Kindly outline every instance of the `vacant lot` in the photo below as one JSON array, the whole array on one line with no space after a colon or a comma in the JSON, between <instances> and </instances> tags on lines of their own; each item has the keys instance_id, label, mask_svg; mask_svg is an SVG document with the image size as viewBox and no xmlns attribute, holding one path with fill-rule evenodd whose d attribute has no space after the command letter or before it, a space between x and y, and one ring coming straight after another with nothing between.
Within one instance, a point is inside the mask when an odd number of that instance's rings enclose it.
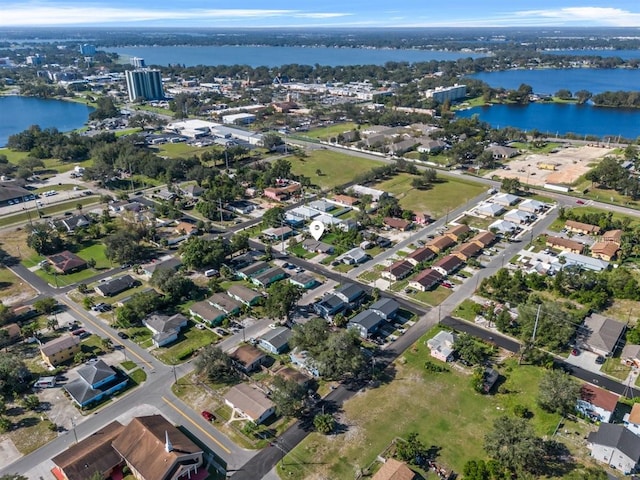
<instances>
[{"instance_id":1,"label":"vacant lot","mask_svg":"<svg viewBox=\"0 0 640 480\"><path fill-rule=\"evenodd\" d=\"M311 179L311 183L317 185L323 189L327 189L350 182L358 174L381 165L381 162L354 156L338 153L327 150L314 150L309 152L305 158L295 157L289 159L292 165L292 170L294 174L307 176Z\"/></svg>"},{"instance_id":2,"label":"vacant lot","mask_svg":"<svg viewBox=\"0 0 640 480\"><path fill-rule=\"evenodd\" d=\"M337 135L345 132L350 131L356 128L356 124L352 122L345 122L347 123L342 123L325 127L310 130L305 135L312 138L316 138L322 140L328 140L329 138L337 136Z\"/></svg>"},{"instance_id":3,"label":"vacant lot","mask_svg":"<svg viewBox=\"0 0 640 480\"><path fill-rule=\"evenodd\" d=\"M521 404L534 413L531 421L538 435L552 435L560 417L542 412L536 403L538 386L543 370L532 366L518 366L517 361L509 359L499 369L505 380L502 391L509 392L485 396L472 391L470 371L460 372L454 369L445 373L430 373L423 366L430 357L425 342L432 332L417 342L394 366L393 380L377 388L360 393L346 403L338 421L344 432L329 436L313 433L284 458L283 478L301 479L312 478L353 479L356 468L367 468L395 437L405 437L415 431L427 447L434 445L440 449L437 461L461 474L465 462L471 459L485 458L482 445L484 436L496 418L505 414L512 415L514 405ZM567 421L565 428L577 428Z\"/></svg>"},{"instance_id":4,"label":"vacant lot","mask_svg":"<svg viewBox=\"0 0 640 480\"><path fill-rule=\"evenodd\" d=\"M6 268L2 268L0 271L0 300L4 305L9 305L29 299L35 294L35 291L26 283Z\"/></svg>"},{"instance_id":5,"label":"vacant lot","mask_svg":"<svg viewBox=\"0 0 640 480\"><path fill-rule=\"evenodd\" d=\"M395 176L376 185L375 188L381 189L394 195L399 200L402 207L409 210L427 213L434 217L442 217L448 212L462 205L487 189L483 185L462 179L444 178L440 176L440 182L425 190L419 190L412 187L411 182L414 176L402 173Z\"/></svg>"}]
</instances>

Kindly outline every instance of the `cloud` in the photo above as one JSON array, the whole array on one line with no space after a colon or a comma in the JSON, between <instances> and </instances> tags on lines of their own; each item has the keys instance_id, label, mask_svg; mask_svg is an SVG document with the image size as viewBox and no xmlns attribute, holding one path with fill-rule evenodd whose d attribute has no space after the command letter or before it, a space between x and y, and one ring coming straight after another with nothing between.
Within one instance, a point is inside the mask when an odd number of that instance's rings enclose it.
<instances>
[{"instance_id":1,"label":"cloud","mask_svg":"<svg viewBox=\"0 0 640 480\"><path fill-rule=\"evenodd\" d=\"M640 13L634 13L623 9L607 7L568 7L556 9L530 10L515 12L516 17L522 19L527 19L529 24L531 20L547 20L543 23L550 23L566 25L569 24L583 24L587 23L593 25L622 26L636 26L640 25Z\"/></svg>"},{"instance_id":2,"label":"cloud","mask_svg":"<svg viewBox=\"0 0 640 480\"><path fill-rule=\"evenodd\" d=\"M352 15L347 13L319 12L304 12L299 10L275 9L148 9L133 7L111 7L88 3L83 4L59 3L54 6L36 2L31 3L17 3L4 6L0 18L0 26L26 26L100 24L108 24L112 23L129 24L148 22L167 24L171 21L187 21L191 20L195 23L208 20L236 21L246 19L258 19L279 17L286 18L326 19Z\"/></svg>"}]
</instances>

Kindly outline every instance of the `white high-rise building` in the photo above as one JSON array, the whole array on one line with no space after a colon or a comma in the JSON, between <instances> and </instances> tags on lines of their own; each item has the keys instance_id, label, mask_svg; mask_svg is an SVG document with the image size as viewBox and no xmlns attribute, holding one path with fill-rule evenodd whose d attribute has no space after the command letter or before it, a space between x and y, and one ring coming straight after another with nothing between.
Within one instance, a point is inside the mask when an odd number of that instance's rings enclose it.
<instances>
[{"instance_id":1,"label":"white high-rise building","mask_svg":"<svg viewBox=\"0 0 640 480\"><path fill-rule=\"evenodd\" d=\"M130 59L130 63L134 68L138 69L145 68L146 66L144 58L136 57L131 57Z\"/></svg>"},{"instance_id":2,"label":"white high-rise building","mask_svg":"<svg viewBox=\"0 0 640 480\"><path fill-rule=\"evenodd\" d=\"M129 100L133 102L139 99L150 100L160 100L164 99L164 94L160 70L145 69L141 70L126 71L126 81Z\"/></svg>"}]
</instances>

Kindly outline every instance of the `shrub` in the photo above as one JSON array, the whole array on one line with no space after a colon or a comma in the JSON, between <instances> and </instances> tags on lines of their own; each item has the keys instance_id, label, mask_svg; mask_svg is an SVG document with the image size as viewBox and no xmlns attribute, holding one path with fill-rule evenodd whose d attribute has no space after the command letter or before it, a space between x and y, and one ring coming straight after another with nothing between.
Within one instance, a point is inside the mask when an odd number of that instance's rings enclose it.
<instances>
[{"instance_id":1,"label":"shrub","mask_svg":"<svg viewBox=\"0 0 640 480\"><path fill-rule=\"evenodd\" d=\"M449 370L446 366L440 365L436 363L429 360L428 359L425 363L425 369L430 372L434 373L438 373L449 372Z\"/></svg>"}]
</instances>

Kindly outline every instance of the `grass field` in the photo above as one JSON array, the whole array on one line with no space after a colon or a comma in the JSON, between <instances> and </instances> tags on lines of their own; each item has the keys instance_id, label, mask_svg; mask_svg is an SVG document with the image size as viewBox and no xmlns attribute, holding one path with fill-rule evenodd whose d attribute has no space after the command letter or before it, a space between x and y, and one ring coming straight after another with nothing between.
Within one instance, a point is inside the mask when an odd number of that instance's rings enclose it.
<instances>
[{"instance_id":1,"label":"grass field","mask_svg":"<svg viewBox=\"0 0 640 480\"><path fill-rule=\"evenodd\" d=\"M543 412L536 403L537 389L543 370L532 366L518 366L516 360L510 360L498 370L506 377L504 385L509 394L482 395L475 393L471 387L471 375L453 370L446 373L432 373L424 369L425 360L430 358L426 340L430 335L423 337L394 364L395 371L393 381L357 395L345 403L338 421L345 431L328 437L313 432L284 459L284 469L280 470L282 478L300 479L311 478L352 479L356 468L365 468L397 437L406 438L409 433L416 432L427 447L435 445L440 449L437 461L461 473L466 460L485 458L482 445L484 436L496 418L511 412L516 404L522 404L533 413L532 424L539 436L552 434L561 417Z\"/></svg>"},{"instance_id":2,"label":"grass field","mask_svg":"<svg viewBox=\"0 0 640 480\"><path fill-rule=\"evenodd\" d=\"M358 174L381 165L381 162L349 155L342 154L326 150L315 150L308 153L305 158L293 157L289 159L292 165L292 172L297 175L305 175L311 179L311 183L317 185L323 189L327 189L350 182ZM317 175L317 170L321 170L321 175Z\"/></svg>"},{"instance_id":3,"label":"grass field","mask_svg":"<svg viewBox=\"0 0 640 480\"><path fill-rule=\"evenodd\" d=\"M186 144L187 143L167 143L159 146L158 149L158 154L164 156L171 158L188 157L195 155L199 156L201 154L208 151L222 150L222 148L217 146L203 147L198 147Z\"/></svg>"},{"instance_id":4,"label":"grass field","mask_svg":"<svg viewBox=\"0 0 640 480\"><path fill-rule=\"evenodd\" d=\"M423 212L428 213L434 217L440 217L452 210L462 205L474 197L485 191L486 187L480 184L464 179L441 178L442 182L434 184L429 190L418 190L411 187L412 175L402 173L373 186L393 194L399 200L402 207L417 212Z\"/></svg>"},{"instance_id":5,"label":"grass field","mask_svg":"<svg viewBox=\"0 0 640 480\"><path fill-rule=\"evenodd\" d=\"M452 289L448 289L440 285L433 290L425 292L419 292L409 295L412 297L421 302L431 306L436 306L440 304L453 293Z\"/></svg>"},{"instance_id":6,"label":"grass field","mask_svg":"<svg viewBox=\"0 0 640 480\"><path fill-rule=\"evenodd\" d=\"M356 128L356 124L352 122L347 122L329 126L310 130L310 131L305 133L306 136L323 140L327 140L332 137L334 137L341 133L352 130Z\"/></svg>"},{"instance_id":7,"label":"grass field","mask_svg":"<svg viewBox=\"0 0 640 480\"><path fill-rule=\"evenodd\" d=\"M204 346L215 343L218 339L217 335L207 329L201 330L192 327L194 323L190 322L190 326L181 332L176 343L170 346L157 348L154 352L160 360L169 365L175 365L183 362L190 358L191 353L182 358L179 357L190 351L192 354L196 350Z\"/></svg>"},{"instance_id":8,"label":"grass field","mask_svg":"<svg viewBox=\"0 0 640 480\"><path fill-rule=\"evenodd\" d=\"M55 189L57 191L69 191L74 189L75 186L77 190L86 190L86 187L81 186L72 184L64 184L60 185L57 185L52 189L51 186L47 186L39 188L33 191L33 193L42 193L47 191Z\"/></svg>"},{"instance_id":9,"label":"grass field","mask_svg":"<svg viewBox=\"0 0 640 480\"><path fill-rule=\"evenodd\" d=\"M88 242L85 247L75 252L77 255L87 261L91 259L95 260L96 264L94 269L88 268L70 274L62 275L56 275L48 273L44 270L40 269L36 270L35 274L52 285L65 286L77 283L96 275L96 270L109 268L112 266L110 261L105 257L105 245L98 243L92 243ZM45 257L33 257L23 261L23 264L28 267L33 265Z\"/></svg>"}]
</instances>

